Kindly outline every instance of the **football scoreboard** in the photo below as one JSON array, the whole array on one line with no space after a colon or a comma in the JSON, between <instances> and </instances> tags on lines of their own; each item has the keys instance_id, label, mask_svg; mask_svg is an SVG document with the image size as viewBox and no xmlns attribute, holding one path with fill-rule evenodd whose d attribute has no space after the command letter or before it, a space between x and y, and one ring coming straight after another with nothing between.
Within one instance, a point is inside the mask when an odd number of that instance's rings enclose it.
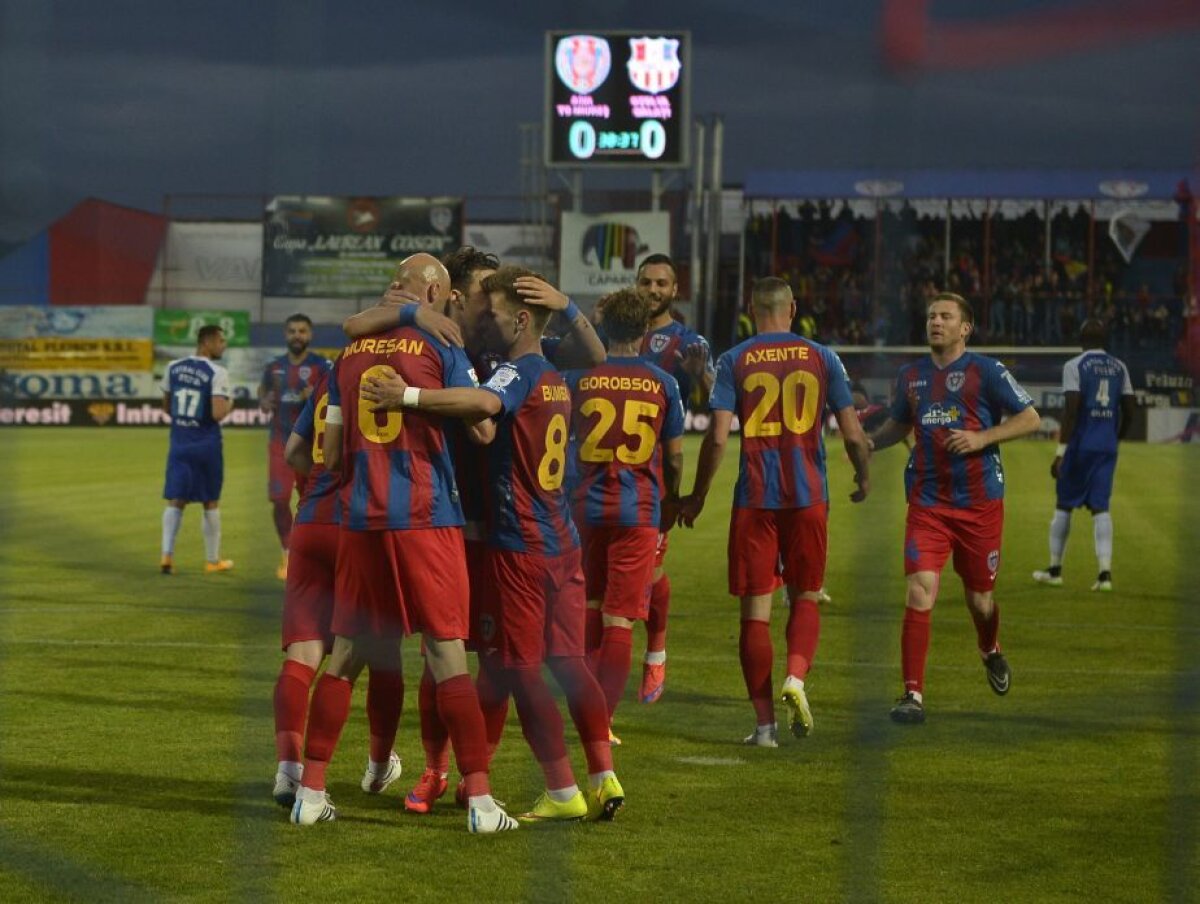
<instances>
[{"instance_id":1,"label":"football scoreboard","mask_svg":"<svg viewBox=\"0 0 1200 904\"><path fill-rule=\"evenodd\" d=\"M690 33L685 31L666 32L626 31L585 32L551 31L546 34L546 75L545 162L548 167L618 167L667 168L689 166L690 112Z\"/></svg>"}]
</instances>

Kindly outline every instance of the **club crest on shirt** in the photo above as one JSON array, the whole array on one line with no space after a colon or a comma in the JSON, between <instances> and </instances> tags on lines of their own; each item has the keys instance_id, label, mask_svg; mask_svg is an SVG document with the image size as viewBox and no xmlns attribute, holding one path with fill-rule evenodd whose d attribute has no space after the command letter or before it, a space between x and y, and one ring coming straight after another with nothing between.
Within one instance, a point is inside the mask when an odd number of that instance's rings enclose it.
<instances>
[{"instance_id":1,"label":"club crest on shirt","mask_svg":"<svg viewBox=\"0 0 1200 904\"><path fill-rule=\"evenodd\" d=\"M962 388L965 383L965 373L961 371L956 371L947 375L946 380L946 388L951 392L957 392Z\"/></svg>"},{"instance_id":2,"label":"club crest on shirt","mask_svg":"<svg viewBox=\"0 0 1200 904\"><path fill-rule=\"evenodd\" d=\"M301 379L302 380L307 382L312 374L312 368L306 365L299 368L298 373Z\"/></svg>"},{"instance_id":3,"label":"club crest on shirt","mask_svg":"<svg viewBox=\"0 0 1200 904\"><path fill-rule=\"evenodd\" d=\"M651 352L655 354L661 354L670 342L670 336L663 334L656 334L650 337L649 346Z\"/></svg>"},{"instance_id":4,"label":"club crest on shirt","mask_svg":"<svg viewBox=\"0 0 1200 904\"><path fill-rule=\"evenodd\" d=\"M519 372L513 366L503 366L498 368L486 384L490 388L496 390L502 390L507 386L519 378Z\"/></svg>"}]
</instances>

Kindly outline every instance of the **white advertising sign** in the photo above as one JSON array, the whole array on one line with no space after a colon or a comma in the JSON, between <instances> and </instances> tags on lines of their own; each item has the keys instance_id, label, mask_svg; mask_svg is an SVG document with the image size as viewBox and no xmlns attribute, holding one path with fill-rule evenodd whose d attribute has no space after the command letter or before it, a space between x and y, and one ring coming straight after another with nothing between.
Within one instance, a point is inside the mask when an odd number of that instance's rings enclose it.
<instances>
[{"instance_id":1,"label":"white advertising sign","mask_svg":"<svg viewBox=\"0 0 1200 904\"><path fill-rule=\"evenodd\" d=\"M564 211L562 218L560 249L560 290L569 295L598 296L621 288L634 286L638 264L651 253L670 253L670 218L668 212L640 212L610 213L598 217Z\"/></svg>"}]
</instances>

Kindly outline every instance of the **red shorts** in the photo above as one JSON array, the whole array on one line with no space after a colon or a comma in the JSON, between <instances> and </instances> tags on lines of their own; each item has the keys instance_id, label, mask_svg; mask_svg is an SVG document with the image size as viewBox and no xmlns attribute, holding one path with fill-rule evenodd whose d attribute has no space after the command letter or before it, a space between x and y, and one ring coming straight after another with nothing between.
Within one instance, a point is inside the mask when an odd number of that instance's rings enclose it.
<instances>
[{"instance_id":1,"label":"red shorts","mask_svg":"<svg viewBox=\"0 0 1200 904\"><path fill-rule=\"evenodd\" d=\"M772 593L780 586L779 575L786 585L801 593L818 591L823 587L827 553L827 503L819 503L802 508L770 510L735 507L732 512L728 544L729 593L736 596L764 595Z\"/></svg>"},{"instance_id":2,"label":"red shorts","mask_svg":"<svg viewBox=\"0 0 1200 904\"><path fill-rule=\"evenodd\" d=\"M291 644L304 641L323 640L327 654L332 648L331 620L333 611L335 572L340 528L335 524L304 523L295 525L290 536L287 576L283 608L282 631L282 646L285 650Z\"/></svg>"},{"instance_id":3,"label":"red shorts","mask_svg":"<svg viewBox=\"0 0 1200 904\"><path fill-rule=\"evenodd\" d=\"M665 532L661 532L657 534L657 542L655 551L654 568L658 569L663 567L665 558L669 544L669 533Z\"/></svg>"},{"instance_id":4,"label":"red shorts","mask_svg":"<svg viewBox=\"0 0 1200 904\"><path fill-rule=\"evenodd\" d=\"M499 618L487 643L488 648L500 652L505 667L527 667L540 664L547 657L583 656L586 603L580 553L578 549L553 557L489 548L487 559L487 578L490 594L498 603Z\"/></svg>"},{"instance_id":5,"label":"red shorts","mask_svg":"<svg viewBox=\"0 0 1200 904\"><path fill-rule=\"evenodd\" d=\"M332 630L339 636L352 637L363 634L393 637L424 631L440 641L467 638L469 589L465 553L461 527L389 531L339 531Z\"/></svg>"},{"instance_id":6,"label":"red shorts","mask_svg":"<svg viewBox=\"0 0 1200 904\"><path fill-rule=\"evenodd\" d=\"M485 541L468 539L465 543L466 558L469 583L469 635L466 648L478 652L485 652L489 646L488 642L495 634L495 626L497 622L498 605L495 593L491 592L487 576L487 557L488 551Z\"/></svg>"},{"instance_id":7,"label":"red shorts","mask_svg":"<svg viewBox=\"0 0 1200 904\"><path fill-rule=\"evenodd\" d=\"M603 601L602 611L607 614L633 620L643 620L647 617L656 556L657 538L662 535L653 527L579 526L587 599Z\"/></svg>"},{"instance_id":8,"label":"red shorts","mask_svg":"<svg viewBox=\"0 0 1200 904\"><path fill-rule=\"evenodd\" d=\"M270 441L268 447L269 455L268 494L269 500L273 502L286 502L290 503L294 489L303 492L305 477L294 470L286 461L284 456L285 446Z\"/></svg>"},{"instance_id":9,"label":"red shorts","mask_svg":"<svg viewBox=\"0 0 1200 904\"><path fill-rule=\"evenodd\" d=\"M906 575L924 571L940 573L952 552L954 568L969 591L987 592L993 589L998 572L1003 525L1003 500L994 500L971 508L956 508L944 506L909 506L906 521L904 561Z\"/></svg>"}]
</instances>

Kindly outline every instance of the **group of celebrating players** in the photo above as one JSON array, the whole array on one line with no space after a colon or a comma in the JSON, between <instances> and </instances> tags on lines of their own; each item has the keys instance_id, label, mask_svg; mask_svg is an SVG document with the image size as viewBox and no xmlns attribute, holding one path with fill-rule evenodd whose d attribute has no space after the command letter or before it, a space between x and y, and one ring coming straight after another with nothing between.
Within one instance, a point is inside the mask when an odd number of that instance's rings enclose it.
<instances>
[{"instance_id":1,"label":"group of celebrating players","mask_svg":"<svg viewBox=\"0 0 1200 904\"><path fill-rule=\"evenodd\" d=\"M904 693L890 713L897 723L921 723L931 615L944 565L951 556L964 589L988 683L996 694L1008 693L1012 673L998 643L999 609L992 595L1000 563L1004 478L997 446L1039 429L1032 400L999 361L967 350L974 314L960 295L941 293L928 306L929 356L901 369L886 420L866 435L843 366L834 351L790 331L796 304L785 280L759 279L750 296L757 334L711 362L705 340L670 317L677 282L671 258L652 254L640 266L636 286L601 298L594 325L568 299L538 276L466 246L441 261L421 253L404 260L381 304L346 321L349 342L331 370L306 354L312 326L301 315L288 320L289 353L267 367L262 397L289 429L281 460L302 477L296 519L275 516L285 550L284 662L274 691L278 769L273 796L299 825L334 819L324 777L349 711L352 685L366 666L370 749L362 790L379 794L401 775L394 744L403 696L399 639L420 632L425 666L418 699L426 769L403 801L407 810L425 814L449 789L449 749L461 776L455 794L473 833L501 832L519 825L491 795L487 772L513 699L522 731L545 777L545 790L518 819L528 822L613 819L626 797L613 765L613 718L631 669L633 624L646 621L648 644L639 699L654 703L665 687L665 638L669 585L662 569L668 531L700 517L736 417L742 441L728 540L729 591L741 604L740 661L757 724L745 744L778 746L770 623L773 594L783 586L789 603L786 676L779 696L794 736L808 735L814 723L804 684L817 649L827 547L828 492L822 426L832 413L854 472L853 503L868 498L870 452L914 435L905 478L908 503L904 548L907 591L901 642ZM1074 429L1055 462L1060 511L1083 505L1106 517L1120 412L1090 404L1075 358ZM693 389L706 396L712 413L690 494L681 493L683 402ZM562 718L542 675L544 665L561 688L587 760L587 789L577 786L566 748ZM1060 584L1062 547L1052 525L1052 570L1034 578ZM1111 431L1111 457L1080 446ZM1117 374L1099 347L1085 370ZM297 415L288 416L272 386L288 385ZM544 336L555 313L566 321L563 339ZM471 682L467 650L478 654L477 678ZM1098 589L1112 588L1104 557ZM177 404L167 380L163 404Z\"/></svg>"}]
</instances>

